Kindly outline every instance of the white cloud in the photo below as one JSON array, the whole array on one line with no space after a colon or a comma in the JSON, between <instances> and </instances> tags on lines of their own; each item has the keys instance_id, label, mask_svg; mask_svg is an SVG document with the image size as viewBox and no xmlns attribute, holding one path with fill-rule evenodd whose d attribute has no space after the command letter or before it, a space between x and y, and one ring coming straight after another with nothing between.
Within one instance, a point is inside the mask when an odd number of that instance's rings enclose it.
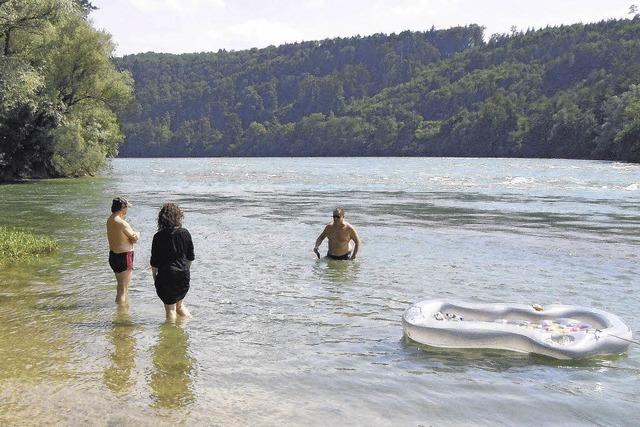
<instances>
[{"instance_id":1,"label":"white cloud","mask_svg":"<svg viewBox=\"0 0 640 427\"><path fill-rule=\"evenodd\" d=\"M461 4L463 0L373 0L369 8L365 9L366 20L360 19L353 27L357 26L357 31L364 34L375 32L382 32L386 33L399 32L406 30L415 30L422 31L427 30L433 25L439 28L444 28L465 23L459 22L462 10Z\"/></svg>"},{"instance_id":2,"label":"white cloud","mask_svg":"<svg viewBox=\"0 0 640 427\"><path fill-rule=\"evenodd\" d=\"M234 25L230 27L230 33L236 38L241 37L248 46L266 46L272 44L276 45L288 42L299 41L303 39L303 34L294 28L284 23L259 18L250 20Z\"/></svg>"},{"instance_id":3,"label":"white cloud","mask_svg":"<svg viewBox=\"0 0 640 427\"><path fill-rule=\"evenodd\" d=\"M129 0L134 8L146 13L157 12L190 13L195 13L210 7L217 8L224 8L226 5L225 0Z\"/></svg>"},{"instance_id":4,"label":"white cloud","mask_svg":"<svg viewBox=\"0 0 640 427\"><path fill-rule=\"evenodd\" d=\"M313 9L323 9L327 4L327 0L304 0L303 4L308 8Z\"/></svg>"},{"instance_id":5,"label":"white cloud","mask_svg":"<svg viewBox=\"0 0 640 427\"><path fill-rule=\"evenodd\" d=\"M131 1L131 5L136 9L143 12L150 12L158 10L158 8L159 2L152 0L129 0Z\"/></svg>"},{"instance_id":6,"label":"white cloud","mask_svg":"<svg viewBox=\"0 0 640 427\"><path fill-rule=\"evenodd\" d=\"M414 20L428 17L432 18L440 14L454 12L457 8L460 0L376 0L373 6L373 10L384 15L392 14L399 18L402 18Z\"/></svg>"},{"instance_id":7,"label":"white cloud","mask_svg":"<svg viewBox=\"0 0 640 427\"><path fill-rule=\"evenodd\" d=\"M201 31L200 29L194 29L188 32L182 29L178 31L169 31L161 33L145 34L137 34L134 41L130 42L132 46L132 52L148 52L146 51L179 53L192 52L204 52L215 51L219 49L225 40L222 34L214 30Z\"/></svg>"}]
</instances>

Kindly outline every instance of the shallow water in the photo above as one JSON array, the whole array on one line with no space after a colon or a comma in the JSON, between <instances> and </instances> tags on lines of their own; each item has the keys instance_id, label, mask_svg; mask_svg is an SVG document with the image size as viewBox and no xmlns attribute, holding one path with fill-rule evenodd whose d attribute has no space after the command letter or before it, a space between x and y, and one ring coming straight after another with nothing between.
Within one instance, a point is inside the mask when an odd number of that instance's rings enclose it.
<instances>
[{"instance_id":1,"label":"shallow water","mask_svg":"<svg viewBox=\"0 0 640 427\"><path fill-rule=\"evenodd\" d=\"M468 159L116 159L105 177L0 186L5 214L0 222L45 233L63 241L60 254L20 265L2 265L0 273L0 379L0 424L58 424L139 425L178 424L323 425L491 425L631 425L640 415L640 347L633 345L627 355L567 363L501 351L446 351L422 347L402 339L401 313L413 302L429 298L450 298L477 302L560 303L598 307L620 315L639 336L640 218L640 166L617 163L555 160ZM164 201L175 201L185 209L185 226L192 232L196 251L191 290L186 301L195 317L175 325L167 325L147 267L156 212ZM143 235L137 247L129 310L118 312L114 305L115 283L108 265L104 225L113 196L124 195L133 203L128 219ZM311 250L318 234L337 205L346 207L348 221L356 226L364 242L359 260L352 262L316 260Z\"/></svg>"}]
</instances>

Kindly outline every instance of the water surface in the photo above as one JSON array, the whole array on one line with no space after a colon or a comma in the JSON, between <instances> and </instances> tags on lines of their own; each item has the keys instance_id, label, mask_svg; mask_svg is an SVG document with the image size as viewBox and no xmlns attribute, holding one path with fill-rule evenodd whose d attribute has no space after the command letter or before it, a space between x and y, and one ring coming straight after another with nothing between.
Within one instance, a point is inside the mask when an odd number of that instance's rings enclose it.
<instances>
[{"instance_id":1,"label":"water surface","mask_svg":"<svg viewBox=\"0 0 640 427\"><path fill-rule=\"evenodd\" d=\"M62 250L55 256L16 265L3 265L0 274L0 359L0 424L82 424L132 425L183 424L318 425L489 425L628 425L640 416L640 348L632 348L626 356L567 363L501 351L445 351L422 347L402 339L401 314L411 303L428 298L449 298L468 301L587 305L607 310L622 316L637 336L640 331L638 280L640 276L640 166L620 163L552 160L468 159L116 159L105 177L0 186L4 212L0 224L24 227L62 240ZM147 264L157 211L164 201L174 201L185 209L185 225L193 235L197 258L192 269L192 287L186 301L195 317L175 325L165 324L162 306L155 293ZM113 196L124 195L133 203L128 219L143 234L137 248L128 312L114 307L115 281L108 265L104 225ZM343 206L364 241L359 259L353 262L316 261L311 248L335 206Z\"/></svg>"}]
</instances>

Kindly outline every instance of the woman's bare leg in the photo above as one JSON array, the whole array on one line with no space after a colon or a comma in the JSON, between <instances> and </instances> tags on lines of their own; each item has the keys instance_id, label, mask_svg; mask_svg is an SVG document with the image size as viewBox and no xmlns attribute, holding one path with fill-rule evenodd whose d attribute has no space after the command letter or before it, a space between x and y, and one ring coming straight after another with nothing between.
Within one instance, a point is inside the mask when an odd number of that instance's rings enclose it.
<instances>
[{"instance_id":1,"label":"woman's bare leg","mask_svg":"<svg viewBox=\"0 0 640 427\"><path fill-rule=\"evenodd\" d=\"M177 304L165 304L166 318L166 320L170 322L174 322L177 318L176 307Z\"/></svg>"},{"instance_id":2,"label":"woman's bare leg","mask_svg":"<svg viewBox=\"0 0 640 427\"><path fill-rule=\"evenodd\" d=\"M184 317L190 317L191 315L189 311L183 301L184 300L181 300L176 302L176 312L179 316Z\"/></svg>"}]
</instances>

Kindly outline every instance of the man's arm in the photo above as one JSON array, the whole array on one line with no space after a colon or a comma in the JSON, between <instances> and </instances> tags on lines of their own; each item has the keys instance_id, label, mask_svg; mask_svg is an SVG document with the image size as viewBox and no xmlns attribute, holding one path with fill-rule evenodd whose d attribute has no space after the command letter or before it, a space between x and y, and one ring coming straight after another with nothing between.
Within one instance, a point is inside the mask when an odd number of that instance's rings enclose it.
<instances>
[{"instance_id":1,"label":"man's arm","mask_svg":"<svg viewBox=\"0 0 640 427\"><path fill-rule=\"evenodd\" d=\"M125 221L124 220L122 225L123 227L123 232L127 237L131 243L135 243L139 240L140 234L132 229L130 225Z\"/></svg>"},{"instance_id":2,"label":"man's arm","mask_svg":"<svg viewBox=\"0 0 640 427\"><path fill-rule=\"evenodd\" d=\"M316 240L314 249L313 250L313 251L319 259L320 257L319 248L321 244L327 235L327 228L325 225L325 229L323 231Z\"/></svg>"},{"instance_id":3,"label":"man's arm","mask_svg":"<svg viewBox=\"0 0 640 427\"><path fill-rule=\"evenodd\" d=\"M355 243L352 255L351 256L351 260L356 259L357 254L359 250L360 244L360 239L358 234L355 229L351 226L350 232L350 236L351 238L354 242Z\"/></svg>"}]
</instances>

